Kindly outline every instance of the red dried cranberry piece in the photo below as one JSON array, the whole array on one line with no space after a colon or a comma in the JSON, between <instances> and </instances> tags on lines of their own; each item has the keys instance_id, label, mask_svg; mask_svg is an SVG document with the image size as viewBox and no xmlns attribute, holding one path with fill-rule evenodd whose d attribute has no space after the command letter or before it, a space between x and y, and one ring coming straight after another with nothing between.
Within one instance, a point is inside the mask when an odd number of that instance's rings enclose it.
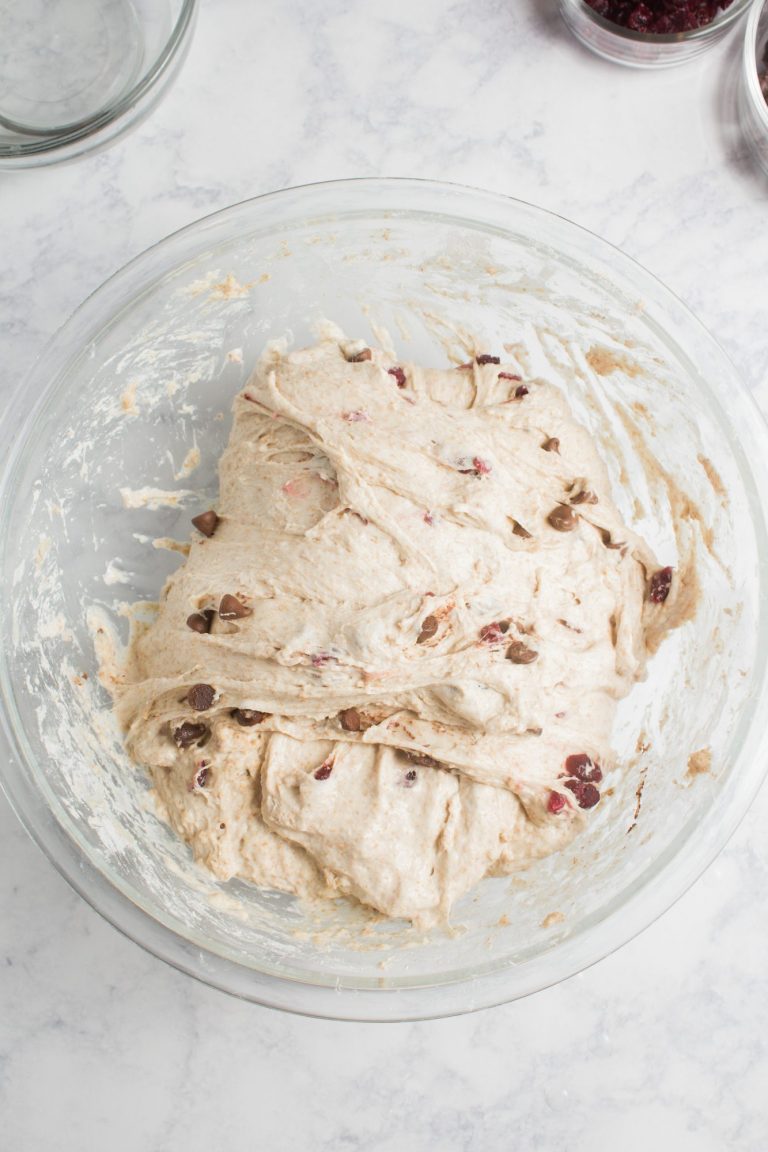
<instances>
[{"instance_id":1,"label":"red dried cranberry piece","mask_svg":"<svg viewBox=\"0 0 768 1152\"><path fill-rule=\"evenodd\" d=\"M652 603L659 604L665 602L669 594L671 586L673 574L673 569L670 567L666 567L655 572L651 578L650 583L649 597Z\"/></svg>"},{"instance_id":2,"label":"red dried cranberry piece","mask_svg":"<svg viewBox=\"0 0 768 1152\"><path fill-rule=\"evenodd\" d=\"M599 783L603 777L601 769L586 753L570 755L565 762L565 769L568 776L574 777L583 782Z\"/></svg>"},{"instance_id":3,"label":"red dried cranberry piece","mask_svg":"<svg viewBox=\"0 0 768 1152\"><path fill-rule=\"evenodd\" d=\"M547 803L548 811L553 814L557 814L562 811L566 804L566 798L560 793L555 791L551 791Z\"/></svg>"},{"instance_id":4,"label":"red dried cranberry piece","mask_svg":"<svg viewBox=\"0 0 768 1152\"><path fill-rule=\"evenodd\" d=\"M476 357L476 363L481 366L490 364L499 365L501 361L499 357L486 354L482 354Z\"/></svg>"},{"instance_id":5,"label":"red dried cranberry piece","mask_svg":"<svg viewBox=\"0 0 768 1152\"><path fill-rule=\"evenodd\" d=\"M194 775L190 789L191 791L203 789L206 785L210 770L206 762L202 762L198 769Z\"/></svg>"},{"instance_id":6,"label":"red dried cranberry piece","mask_svg":"<svg viewBox=\"0 0 768 1152\"><path fill-rule=\"evenodd\" d=\"M600 800L600 793L594 784L575 779L565 781L565 787L569 789L574 795L580 808L585 809L589 809L595 806Z\"/></svg>"},{"instance_id":7,"label":"red dried cranberry piece","mask_svg":"<svg viewBox=\"0 0 768 1152\"><path fill-rule=\"evenodd\" d=\"M520 399L529 394L529 390L526 386L521 384L516 388L515 393L515 398Z\"/></svg>"},{"instance_id":8,"label":"red dried cranberry piece","mask_svg":"<svg viewBox=\"0 0 768 1152\"><path fill-rule=\"evenodd\" d=\"M514 381L521 381L522 377L519 375L505 372L501 372L497 375L499 379L504 379Z\"/></svg>"},{"instance_id":9,"label":"red dried cranberry piece","mask_svg":"<svg viewBox=\"0 0 768 1152\"><path fill-rule=\"evenodd\" d=\"M482 643L495 644L501 643L509 629L509 621L504 620L492 622L480 629L480 640Z\"/></svg>"},{"instance_id":10,"label":"red dried cranberry piece","mask_svg":"<svg viewBox=\"0 0 768 1152\"><path fill-rule=\"evenodd\" d=\"M324 762L314 773L314 778L319 781L327 780L330 776L333 770L334 762L330 759Z\"/></svg>"},{"instance_id":11,"label":"red dried cranberry piece","mask_svg":"<svg viewBox=\"0 0 768 1152\"><path fill-rule=\"evenodd\" d=\"M400 366L396 366L387 370L390 375L394 377L399 388L405 388L407 382L404 370Z\"/></svg>"}]
</instances>

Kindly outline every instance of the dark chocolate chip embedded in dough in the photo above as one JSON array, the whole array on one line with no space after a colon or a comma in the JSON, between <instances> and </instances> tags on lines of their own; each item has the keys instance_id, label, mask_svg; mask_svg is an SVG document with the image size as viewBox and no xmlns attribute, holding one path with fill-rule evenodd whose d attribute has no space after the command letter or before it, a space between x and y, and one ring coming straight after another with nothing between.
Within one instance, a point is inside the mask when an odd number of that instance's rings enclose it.
<instances>
[{"instance_id":1,"label":"dark chocolate chip embedded in dough","mask_svg":"<svg viewBox=\"0 0 768 1152\"><path fill-rule=\"evenodd\" d=\"M221 600L219 608L219 615L222 620L231 620L243 618L252 615L251 609L245 605L236 597L230 594L225 594Z\"/></svg>"},{"instance_id":2,"label":"dark chocolate chip embedded in dough","mask_svg":"<svg viewBox=\"0 0 768 1152\"><path fill-rule=\"evenodd\" d=\"M611 533L606 529L601 529L600 533L602 541L605 547L610 550L622 550L626 545L622 542L616 543L612 541Z\"/></svg>"},{"instance_id":3,"label":"dark chocolate chip embedded in dough","mask_svg":"<svg viewBox=\"0 0 768 1152\"><path fill-rule=\"evenodd\" d=\"M246 727L258 725L266 718L267 714L258 710L237 708L233 710L231 714L238 724Z\"/></svg>"},{"instance_id":4,"label":"dark chocolate chip embedded in dough","mask_svg":"<svg viewBox=\"0 0 768 1152\"><path fill-rule=\"evenodd\" d=\"M481 366L490 364L499 365L501 361L499 357L487 354L482 354L476 357L476 363Z\"/></svg>"},{"instance_id":5,"label":"dark chocolate chip embedded in dough","mask_svg":"<svg viewBox=\"0 0 768 1152\"><path fill-rule=\"evenodd\" d=\"M434 637L438 629L438 622L435 616L429 615L422 621L420 633L417 638L417 643L421 644Z\"/></svg>"},{"instance_id":6,"label":"dark chocolate chip embedded in dough","mask_svg":"<svg viewBox=\"0 0 768 1152\"><path fill-rule=\"evenodd\" d=\"M532 534L525 529L517 520L512 520L512 533L522 539L532 539Z\"/></svg>"},{"instance_id":7,"label":"dark chocolate chip embedded in dough","mask_svg":"<svg viewBox=\"0 0 768 1152\"><path fill-rule=\"evenodd\" d=\"M524 384L520 384L515 390L514 395L516 399L521 399L529 394L529 389Z\"/></svg>"},{"instance_id":8,"label":"dark chocolate chip embedded in dough","mask_svg":"<svg viewBox=\"0 0 768 1152\"><path fill-rule=\"evenodd\" d=\"M174 741L179 748L185 749L196 745L200 746L202 742L206 742L210 735L209 730L205 724L185 721L178 727L173 730L172 735Z\"/></svg>"},{"instance_id":9,"label":"dark chocolate chip embedded in dough","mask_svg":"<svg viewBox=\"0 0 768 1152\"><path fill-rule=\"evenodd\" d=\"M536 661L538 657L538 652L530 648L521 641L513 641L508 648L506 654L506 658L515 664L522 665L527 665Z\"/></svg>"},{"instance_id":10,"label":"dark chocolate chip embedded in dough","mask_svg":"<svg viewBox=\"0 0 768 1152\"><path fill-rule=\"evenodd\" d=\"M598 503L598 498L596 494L590 490L586 489L582 489L570 497L570 504L575 505L588 504L593 505Z\"/></svg>"},{"instance_id":11,"label":"dark chocolate chip embedded in dough","mask_svg":"<svg viewBox=\"0 0 768 1152\"><path fill-rule=\"evenodd\" d=\"M571 532L577 527L578 521L578 517L569 506L560 504L554 508L547 518L550 525L556 530L560 532Z\"/></svg>"},{"instance_id":12,"label":"dark chocolate chip embedded in dough","mask_svg":"<svg viewBox=\"0 0 768 1152\"><path fill-rule=\"evenodd\" d=\"M187 627L193 631L202 634L210 633L212 623L215 613L213 610L209 609L202 612L193 614L188 617L186 621Z\"/></svg>"},{"instance_id":13,"label":"dark chocolate chip embedded in dough","mask_svg":"<svg viewBox=\"0 0 768 1152\"><path fill-rule=\"evenodd\" d=\"M361 729L361 718L359 712L354 708L349 708L339 713L339 719L342 729L349 732L359 732Z\"/></svg>"},{"instance_id":14,"label":"dark chocolate chip embedded in dough","mask_svg":"<svg viewBox=\"0 0 768 1152\"><path fill-rule=\"evenodd\" d=\"M194 517L191 522L201 533L207 537L212 537L220 521L220 519L214 510L209 510Z\"/></svg>"},{"instance_id":15,"label":"dark chocolate chip embedded in dough","mask_svg":"<svg viewBox=\"0 0 768 1152\"><path fill-rule=\"evenodd\" d=\"M190 706L197 711L204 711L210 709L215 697L215 690L210 684L200 683L191 687L187 695L187 700Z\"/></svg>"},{"instance_id":16,"label":"dark chocolate chip embedded in dough","mask_svg":"<svg viewBox=\"0 0 768 1152\"><path fill-rule=\"evenodd\" d=\"M555 437L551 437L544 441L541 447L544 451L559 453L560 447L560 442L558 438Z\"/></svg>"},{"instance_id":17,"label":"dark chocolate chip embedded in dough","mask_svg":"<svg viewBox=\"0 0 768 1152\"><path fill-rule=\"evenodd\" d=\"M349 362L355 363L369 361L372 359L372 352L370 348L364 348L364 349L348 358Z\"/></svg>"},{"instance_id":18,"label":"dark chocolate chip embedded in dough","mask_svg":"<svg viewBox=\"0 0 768 1152\"><path fill-rule=\"evenodd\" d=\"M325 761L314 773L314 778L319 781L327 780L330 776L333 770L333 761Z\"/></svg>"}]
</instances>

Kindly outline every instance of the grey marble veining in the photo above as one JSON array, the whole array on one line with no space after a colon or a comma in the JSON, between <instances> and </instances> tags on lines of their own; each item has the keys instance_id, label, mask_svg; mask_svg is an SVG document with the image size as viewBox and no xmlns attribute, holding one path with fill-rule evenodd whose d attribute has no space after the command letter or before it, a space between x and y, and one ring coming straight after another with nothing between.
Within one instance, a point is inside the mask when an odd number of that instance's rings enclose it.
<instances>
[{"instance_id":1,"label":"grey marble veining","mask_svg":"<svg viewBox=\"0 0 768 1152\"><path fill-rule=\"evenodd\" d=\"M768 1142L767 792L765 788L732 842L688 895L637 940L582 975L526 1001L456 1020L391 1026L345 1025L289 1017L231 1000L180 975L125 940L73 894L0 803L0 1148L9 1152L232 1150L551 1152L763 1152ZM236 200L287 185L346 176L403 175L450 179L515 195L565 215L624 248L685 299L718 337L768 411L766 292L768 183L751 168L734 119L739 36L685 68L658 74L634 73L599 61L573 42L550 0L206 0L186 68L150 120L107 151L61 168L0 175L0 410L42 344L88 292L134 255L169 232Z\"/></svg>"}]
</instances>

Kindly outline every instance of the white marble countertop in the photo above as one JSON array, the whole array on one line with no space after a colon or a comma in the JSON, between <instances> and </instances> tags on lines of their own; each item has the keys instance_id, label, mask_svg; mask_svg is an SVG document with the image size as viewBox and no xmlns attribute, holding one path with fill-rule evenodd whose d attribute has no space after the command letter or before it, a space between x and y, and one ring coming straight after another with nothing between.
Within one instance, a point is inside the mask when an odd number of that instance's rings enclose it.
<instances>
[{"instance_id":1,"label":"white marble countertop","mask_svg":"<svg viewBox=\"0 0 768 1152\"><path fill-rule=\"evenodd\" d=\"M395 1152L520 1149L526 1152L722 1152L764 1152L768 1138L767 954L768 792L765 788L733 841L689 894L640 938L586 973L524 1002L441 1023L354 1026L295 1018L238 1002L180 975L123 938L70 891L0 802L0 1147L11 1152L165 1152L228 1149ZM621 246L676 291L716 335L768 410L766 295L768 184L748 163L734 118L739 36L692 65L658 74L635 73L597 60L573 42L549 0L205 0L191 53L178 82L148 121L104 153L58 168L0 176L0 407L42 345L76 305L108 275L164 234L233 201L291 184L348 176L403 175L449 179L509 193L565 215Z\"/></svg>"}]
</instances>

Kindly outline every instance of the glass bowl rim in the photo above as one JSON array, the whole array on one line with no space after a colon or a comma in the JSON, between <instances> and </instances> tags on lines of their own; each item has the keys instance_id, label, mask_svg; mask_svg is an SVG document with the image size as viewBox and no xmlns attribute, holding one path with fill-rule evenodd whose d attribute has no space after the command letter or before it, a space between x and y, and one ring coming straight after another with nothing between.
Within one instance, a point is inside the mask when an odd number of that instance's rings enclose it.
<instances>
[{"instance_id":1,"label":"glass bowl rim","mask_svg":"<svg viewBox=\"0 0 768 1152\"><path fill-rule=\"evenodd\" d=\"M5 652L0 654L0 736L4 730L7 756L0 758L0 783L22 824L69 884L102 916L144 949L205 983L251 1001L305 1015L352 1020L397 1020L441 1018L503 1003L549 987L592 965L632 939L672 906L716 857L744 817L768 770L768 730L758 731L755 709L763 702L768 709L768 653L763 659L751 715L727 778L734 788L709 808L685 841L656 856L620 904L537 958L545 971L514 986L515 964L503 963L494 971L380 988L355 986L342 980L324 983L273 974L235 962L212 947L205 948L144 908L103 873L56 819L40 788L24 769L19 739L9 719ZM78 352L120 314L116 301L125 307L188 260L209 250L215 237L237 238L229 229L277 202L286 209L288 226L318 218L319 208L308 214L307 200L337 217L364 210L391 211L394 216L424 215L513 234L514 218L498 224L505 215L547 220L565 233L580 258L597 247L600 267L628 277L636 292L655 291L702 340L730 386L729 411L739 410L743 430L761 451L750 455L747 475L762 555L768 555L768 502L757 494L768 492L768 427L749 391L714 338L675 295L642 266L613 245L560 215L516 199L455 183L404 178L361 178L306 184L251 198L204 217L165 237L131 260L86 298L50 340L15 393L0 428L0 510L13 504L8 482L45 399L66 375L75 346ZM462 214L440 207L439 196L461 202ZM415 201L404 208L389 208L388 197ZM345 196L359 200L357 209L337 204ZM35 393L30 389L36 376L48 382ZM424 199L434 204L429 210L419 206ZM744 762L747 743L753 754ZM370 205L365 197L381 198Z\"/></svg>"},{"instance_id":2,"label":"glass bowl rim","mask_svg":"<svg viewBox=\"0 0 768 1152\"><path fill-rule=\"evenodd\" d=\"M136 109L149 94L174 60L191 30L200 0L181 0L181 7L170 34L150 66L129 89L98 113L66 127L59 132L34 136L31 140L9 144L0 142L0 167L10 170L49 163L58 158L65 159L89 150L89 141L95 138L93 146L97 147L99 134L114 126Z\"/></svg>"},{"instance_id":3,"label":"glass bowl rim","mask_svg":"<svg viewBox=\"0 0 768 1152\"><path fill-rule=\"evenodd\" d=\"M748 17L742 55L745 86L754 111L761 122L768 136L768 103L762 93L759 81L757 55L757 45L758 27L761 17L768 9L768 0L750 0L752 6Z\"/></svg>"},{"instance_id":4,"label":"glass bowl rim","mask_svg":"<svg viewBox=\"0 0 768 1152\"><path fill-rule=\"evenodd\" d=\"M712 21L698 28L676 33L645 33L626 28L611 21L597 13L585 0L561 0L562 3L575 9L585 17L592 21L594 25L619 40L645 46L677 45L684 46L705 40L716 32L725 29L739 18L748 8L753 0L733 0L732 6L717 13Z\"/></svg>"}]
</instances>

